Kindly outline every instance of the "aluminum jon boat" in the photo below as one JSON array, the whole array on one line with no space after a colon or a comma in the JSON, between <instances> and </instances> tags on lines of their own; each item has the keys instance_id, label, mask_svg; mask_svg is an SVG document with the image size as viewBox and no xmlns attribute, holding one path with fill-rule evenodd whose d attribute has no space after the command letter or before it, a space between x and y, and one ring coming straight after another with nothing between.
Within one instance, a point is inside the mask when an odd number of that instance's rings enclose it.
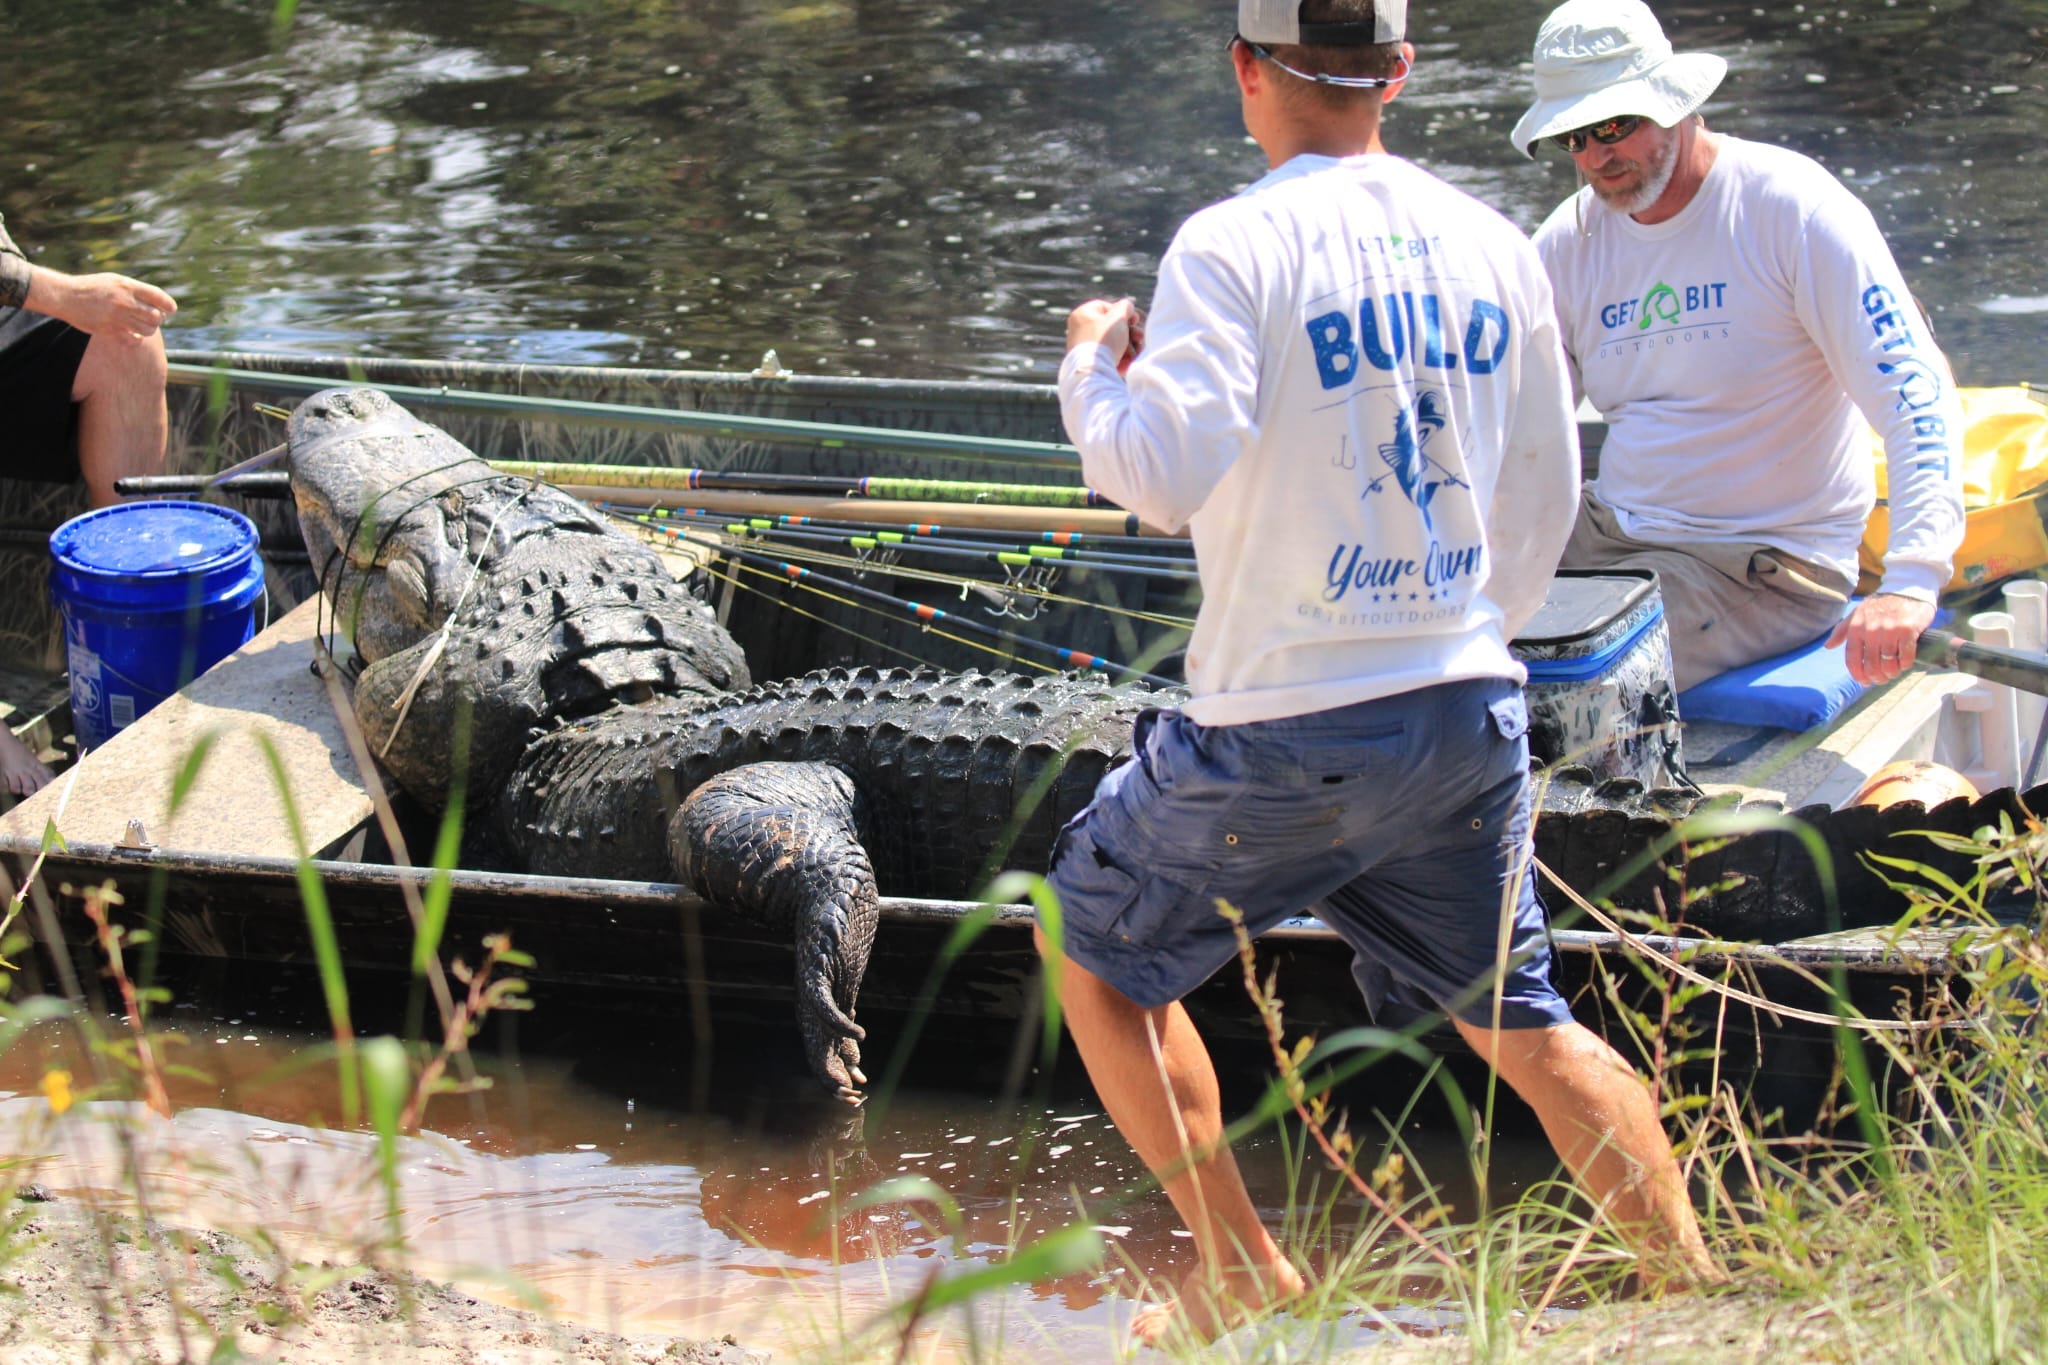
<instances>
[{"instance_id":1,"label":"aluminum jon boat","mask_svg":"<svg viewBox=\"0 0 2048 1365\"><path fill-rule=\"evenodd\" d=\"M1013 556L963 574L932 571L871 533L825 551L767 534L801 518L832 528L1004 523L1009 505L790 491L789 477L1079 489L1078 467L1051 449L1061 439L1051 390L1033 386L528 366L187 353L175 355L173 470L218 471L258 456L283 439L277 411L326 384L374 383L492 460L758 476L755 487L624 490L617 480L576 490L648 522L693 558L678 570L724 569L712 591L759 676L912 658L952 667L1056 667L1071 660L1169 673L1196 598L1185 574L1141 575L1122 563ZM318 625L289 503L216 490L263 527L276 619L262 636L0 822L0 851L19 882L54 822L65 841L45 854L28 922L43 936L77 946L82 917L61 887L117 881L130 917L156 928L163 960L309 961L302 873L317 873L350 970L407 972L412 958L411 899L428 874L398 867L311 662ZM2039 700L1964 673L1917 670L1804 732L1738 720L1683 721L1685 765L1703 786L1777 809L1837 806L1884 762L1929 757L1969 771L1992 796L1846 822L1829 839L1847 853L1832 921L1776 917L1766 904L1743 939L1600 928L1553 892L1561 975L1587 1021L1641 1052L1640 1022L1662 1016L1673 967L1738 989L1687 994L1656 1044L1719 1079L1808 1091L1836 1067L1836 1033L1822 1021L1848 1010L1882 1020L1928 1009L1953 979L1958 944L1979 930L1888 928L1906 903L1854 855L1904 831L1935 829L1959 836L2040 807L2013 794L2032 764ZM472 953L479 934L504 930L535 959L534 988L619 1001L681 994L710 1006L786 1004L792 990L789 944L671 885L453 870L449 946ZM965 952L948 948L975 905L890 898L861 998L861 1016L883 1051L892 1032L934 1018L948 1027L1015 1027L1039 1008L1027 909L1002 906ZM1290 1031L1328 1033L1362 1021L1347 948L1306 916L1261 941L1260 972L1277 968ZM1656 877L1642 870L1604 887L1643 839L1641 811L1606 818L1587 840L1550 815L1539 825L1539 856L1579 868L1569 879L1626 910L1657 898ZM764 546L898 601L946 590L949 611L1001 633L948 632L843 593L800 599L785 576L744 574L741 555ZM291 771L303 829L292 835L259 752L221 742L185 805L170 811L173 776L199 734L263 728ZM0 630L49 664L50 627L32 553L13 553L0 569L18 580L0 599ZM1020 536L1159 539L1114 509L1025 505L1006 525ZM1236 974L1224 972L1190 1003L1218 1037L1254 1037L1262 1027ZM67 728L48 668L8 680L8 698L42 743ZM2043 641L2023 586L2002 642L2037 651ZM1887 850L1939 863L1934 845L1920 838ZM64 508L11 509L15 525Z\"/></svg>"}]
</instances>

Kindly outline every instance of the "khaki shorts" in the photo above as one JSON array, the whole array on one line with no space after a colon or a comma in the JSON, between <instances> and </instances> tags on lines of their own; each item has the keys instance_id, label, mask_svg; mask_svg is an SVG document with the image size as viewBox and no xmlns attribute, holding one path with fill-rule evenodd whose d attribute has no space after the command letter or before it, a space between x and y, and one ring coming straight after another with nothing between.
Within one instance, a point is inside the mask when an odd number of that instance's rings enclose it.
<instances>
[{"instance_id":1,"label":"khaki shorts","mask_svg":"<svg viewBox=\"0 0 2048 1365\"><path fill-rule=\"evenodd\" d=\"M1584 488L1578 516L1561 564L1573 568L1648 568L1657 572L1669 629L1678 690L1682 691L1725 671L1808 644L1831 629L1842 618L1854 584L1845 576L1782 550L1757 542L1697 542L1682 546L1638 541L1621 532L1613 509L1598 499L1590 487Z\"/></svg>"}]
</instances>

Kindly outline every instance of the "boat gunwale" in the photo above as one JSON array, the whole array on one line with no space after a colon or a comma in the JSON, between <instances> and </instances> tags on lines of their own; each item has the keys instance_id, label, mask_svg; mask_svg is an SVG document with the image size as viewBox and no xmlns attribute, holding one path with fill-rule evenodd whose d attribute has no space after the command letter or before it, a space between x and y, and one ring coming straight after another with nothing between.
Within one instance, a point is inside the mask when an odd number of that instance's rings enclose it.
<instances>
[{"instance_id":1,"label":"boat gunwale","mask_svg":"<svg viewBox=\"0 0 2048 1365\"><path fill-rule=\"evenodd\" d=\"M1980 924L1917 929L1920 942L1931 936L1941 947L1937 952L1886 939L1884 929L1867 930L1868 942L1793 940L1775 944L1733 942L1650 933L1622 935L1603 930L1552 929L1554 949L1576 955L1633 955L1639 945L1697 968L1719 966L1826 968L1839 965L1863 974L1907 976L1948 975L1984 948L1958 943L1986 931ZM572 877L456 868L446 873L453 892L507 899L596 903L607 909L668 913L686 910L720 920L736 918L677 883ZM112 873L154 871L197 878L240 879L296 886L300 860L276 856L131 849L109 844L71 843L48 849L48 859L63 865L88 866ZM309 864L327 885L351 889L400 891L406 882L422 888L437 874L435 868L314 858ZM884 923L950 924L989 907L986 902L884 896L877 900ZM1311 915L1289 916L1260 938L1343 947L1342 937ZM994 905L995 925L1009 932L1029 927L1035 914L1028 904ZM28 861L43 852L42 842L0 832L0 854Z\"/></svg>"}]
</instances>

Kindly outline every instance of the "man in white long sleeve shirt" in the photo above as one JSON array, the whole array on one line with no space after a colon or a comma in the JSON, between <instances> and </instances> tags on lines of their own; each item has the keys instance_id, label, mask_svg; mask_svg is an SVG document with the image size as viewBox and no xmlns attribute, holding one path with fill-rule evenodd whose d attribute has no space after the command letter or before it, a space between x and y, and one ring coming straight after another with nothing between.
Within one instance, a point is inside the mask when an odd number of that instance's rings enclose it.
<instances>
[{"instance_id":1,"label":"man in white long sleeve shirt","mask_svg":"<svg viewBox=\"0 0 2048 1365\"><path fill-rule=\"evenodd\" d=\"M1441 1009L1538 1112L1561 1155L1642 1253L1649 1283L1715 1277L1653 1104L1624 1062L1572 1017L1549 979L1547 938L1528 872L1530 814L1524 673L1506 644L1542 602L1577 496L1576 433L1546 280L1529 244L1504 218L1382 148L1378 118L1414 59L1402 36L1404 1L1242 0L1231 55L1247 127L1269 158L1269 175L1185 223L1163 260L1141 355L1132 362L1130 301L1084 303L1071 315L1060 387L1064 419L1091 483L1157 526L1191 526L1205 597L1187 656L1187 705L1140 718L1133 754L1061 836L1050 879L1062 905L1062 1000L1077 1043L1109 1112L1174 1200L1203 1260L1176 1300L1138 1318L1138 1338L1207 1337L1302 1290L1302 1278L1261 1224L1227 1150L1209 1054L1177 1001L1235 955L1237 939L1217 903L1236 906L1253 935L1310 905L1356 949L1358 979L1376 1013Z\"/></svg>"},{"instance_id":2,"label":"man in white long sleeve shirt","mask_svg":"<svg viewBox=\"0 0 2048 1365\"><path fill-rule=\"evenodd\" d=\"M1711 53L1676 54L1642 0L1569 0L1546 19L1533 50L1537 99L1511 135L1525 155L1546 139L1569 153L1586 185L1551 215L1534 239L1551 279L1575 384L1608 421L1596 482L1587 487L1565 565L1651 567L1660 573L1680 687L1828 635L1859 682L1885 682L1910 665L1961 536L1961 415L1952 379L1871 215L1826 169L1798 153L1709 132L1695 112L1723 78L1727 63ZM1885 439L1891 531L1879 590L1850 611L1860 539L1876 498L1865 421Z\"/></svg>"}]
</instances>

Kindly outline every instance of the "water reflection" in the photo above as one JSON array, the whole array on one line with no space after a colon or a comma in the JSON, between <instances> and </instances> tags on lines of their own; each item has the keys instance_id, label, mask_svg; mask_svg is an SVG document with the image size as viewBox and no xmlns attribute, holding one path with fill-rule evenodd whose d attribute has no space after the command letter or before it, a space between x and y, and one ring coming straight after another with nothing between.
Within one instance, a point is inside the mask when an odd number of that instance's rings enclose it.
<instances>
[{"instance_id":1,"label":"water reflection","mask_svg":"<svg viewBox=\"0 0 2048 1365\"><path fill-rule=\"evenodd\" d=\"M399 1176L403 1192L398 1228L414 1268L504 1296L524 1286L560 1313L620 1329L736 1334L753 1346L801 1345L882 1313L936 1262L983 1260L1074 1217L1067 1186L1102 1189L1132 1174L1097 1113L1016 1115L984 1101L913 1105L870 1139L849 1128L773 1129L608 1094L577 1082L568 1066L529 1060L488 1096L435 1102L427 1133L402 1143ZM45 1066L62 1059L54 1037L12 1050L0 1070L0 1147L37 1157L33 1178L63 1195L129 1206L139 1170L155 1216L173 1223L262 1232L288 1257L354 1259L392 1236L370 1136L318 1126L334 1097L331 1069L305 1066L306 1038L224 1021L221 1031L193 1030L187 1053L213 1080L179 1079L177 1117L168 1124L112 1101L81 1104L57 1121L36 1089ZM1023 1291L991 1310L1021 1327L1070 1341L1082 1359L1110 1321L1103 1295L1115 1275L1052 1289L1045 1312ZM849 1211L852 1196L892 1174L927 1174L962 1202L967 1233L955 1244L900 1205Z\"/></svg>"},{"instance_id":2,"label":"water reflection","mask_svg":"<svg viewBox=\"0 0 2048 1365\"><path fill-rule=\"evenodd\" d=\"M783 0L653 7L616 0L521 5L348 0L302 9L287 38L272 45L266 6L102 0L87 7L17 3L0 14L9 133L0 146L0 211L54 264L101 264L164 281L182 297L175 344L714 367L749 364L769 345L801 371L1048 379L1066 307L1090 291L1145 293L1159 251L1181 219L1261 169L1239 126L1222 51L1228 8L1216 0L1161 0L1133 16L1076 0L1022 6L897 0ZM1678 44L1722 51L1734 70L1709 112L1715 127L1808 151L1856 188L1886 229L1967 382L2037 377L2043 197L2037 130L2047 112L2048 0L1938 8L1890 0L1771 7L1686 1L1658 7ZM1526 97L1524 61L1542 7L1508 0L1417 4L1410 10L1420 74L1390 114L1388 142L1532 227L1572 186L1562 158L1525 162L1504 140Z\"/></svg>"},{"instance_id":3,"label":"water reflection","mask_svg":"<svg viewBox=\"0 0 2048 1365\"><path fill-rule=\"evenodd\" d=\"M1104 1359L1141 1283L1132 1265L1174 1280L1192 1264L1166 1201L1154 1194L1125 1199L1143 1172L1086 1092L1059 1081L1049 1099L1011 1103L969 1086L946 1089L947 1063L919 1077L925 1087L869 1120L795 1097L786 1078L723 1062L730 1079L703 1109L688 1108L689 1081L672 1062L615 1036L607 1055L577 1063L533 1054L485 1062L498 1084L482 1094L436 1098L422 1135L401 1144L399 1233L414 1268L505 1300L535 1292L557 1313L618 1330L736 1335L749 1345L795 1351L822 1347L883 1315L931 1275L998 1263L1022 1244L1080 1219L1104 1227L1114 1249L1105 1271L992 1293L975 1308L979 1331L1066 1360ZM93 1069L67 1029L42 1028L0 1055L0 1152L33 1158L33 1179L65 1196L130 1208L140 1178L155 1218L267 1238L287 1258L357 1260L393 1235L370 1136L335 1128L335 1079L316 1035L253 1022L273 1010L217 1017L180 1008L165 1021L182 1039L158 1048L180 1068L170 1081L178 1113L168 1124L115 1101L92 1097L55 1119L39 1088L50 1067L72 1068L82 1092ZM1277 1139L1263 1138L1240 1151L1254 1196L1277 1229L1325 1205L1329 1177L1297 1176ZM855 1197L892 1177L922 1177L960 1208L957 1233L926 1202L855 1207ZM1499 1189L1548 1173L1547 1153L1510 1147ZM1288 1330L1366 1343L1382 1328L1362 1315L1329 1328L1297 1323ZM928 1358L947 1358L965 1345L963 1321L932 1323ZM1332 1217L1340 1246L1359 1216L1356 1203L1339 1198ZM1455 1152L1436 1152L1448 1171L1463 1164Z\"/></svg>"}]
</instances>

